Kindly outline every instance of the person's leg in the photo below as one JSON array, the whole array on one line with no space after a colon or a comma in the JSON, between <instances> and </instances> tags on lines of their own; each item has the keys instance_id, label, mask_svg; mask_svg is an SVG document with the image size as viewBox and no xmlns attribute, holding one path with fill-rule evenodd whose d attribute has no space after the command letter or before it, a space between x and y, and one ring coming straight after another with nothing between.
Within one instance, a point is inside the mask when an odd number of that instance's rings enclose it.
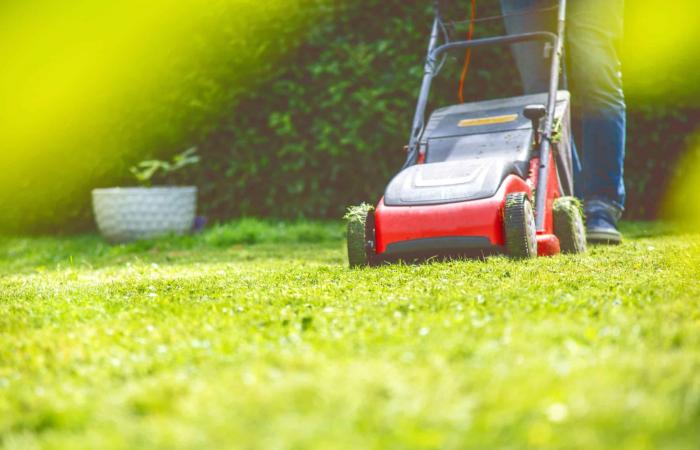
<instances>
[{"instance_id":1,"label":"person's leg","mask_svg":"<svg viewBox=\"0 0 700 450\"><path fill-rule=\"evenodd\" d=\"M552 50L541 43L529 42L529 43L512 44L513 56L521 77L525 94L548 92L549 70L549 56ZM553 30L555 23L555 12L550 11L544 12L536 12L534 11L551 5L550 1L542 0L500 0L502 13L505 17L504 22L507 33L511 34L547 30Z\"/></svg>"},{"instance_id":2,"label":"person's leg","mask_svg":"<svg viewBox=\"0 0 700 450\"><path fill-rule=\"evenodd\" d=\"M546 31L556 32L557 9L552 7L552 0L500 0L507 33L511 34L546 30ZM547 48L541 43L512 44L513 55L521 77L525 94L547 92L549 88L550 64L551 49ZM572 135L571 144L575 194L579 198L583 199L581 176L582 167L578 154L576 144ZM566 84L567 78L563 77L560 89L569 89Z\"/></svg>"},{"instance_id":3,"label":"person's leg","mask_svg":"<svg viewBox=\"0 0 700 450\"><path fill-rule=\"evenodd\" d=\"M567 13L567 49L569 57L569 77L573 103L574 130L578 132L577 137L583 165L582 190L587 218L587 229L589 240L596 242L619 242L621 238L615 227L623 208L625 200L625 190L623 180L626 116L620 69L619 46L623 29L623 0L571 0Z\"/></svg>"}]
</instances>

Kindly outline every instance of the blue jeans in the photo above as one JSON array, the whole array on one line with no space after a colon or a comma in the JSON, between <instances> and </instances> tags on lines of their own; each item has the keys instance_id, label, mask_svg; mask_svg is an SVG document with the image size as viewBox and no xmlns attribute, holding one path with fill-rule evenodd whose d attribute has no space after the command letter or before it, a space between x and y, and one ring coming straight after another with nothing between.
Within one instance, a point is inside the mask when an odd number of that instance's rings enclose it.
<instances>
[{"instance_id":1,"label":"blue jeans","mask_svg":"<svg viewBox=\"0 0 700 450\"><path fill-rule=\"evenodd\" d=\"M600 199L622 209L625 201L625 191L623 179L623 167L625 148L626 111L620 69L619 48L623 30L623 0L569 0L567 8L566 37L565 48L567 56L567 79L572 98L572 125L577 147L581 154L582 172L574 175L577 195L585 200ZM512 45L516 63L522 78L525 93L538 93L548 91L549 66L548 49L542 43L522 43ZM531 31L556 29L556 10L506 17L505 22L509 34ZM552 5L552 0L500 0L503 15L521 14L529 9L538 9Z\"/></svg>"}]
</instances>

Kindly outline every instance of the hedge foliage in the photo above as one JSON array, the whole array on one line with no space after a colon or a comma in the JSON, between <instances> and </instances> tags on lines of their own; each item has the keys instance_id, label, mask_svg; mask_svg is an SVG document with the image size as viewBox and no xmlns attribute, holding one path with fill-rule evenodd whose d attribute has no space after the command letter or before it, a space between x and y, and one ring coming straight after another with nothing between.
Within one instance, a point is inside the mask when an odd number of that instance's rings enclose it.
<instances>
[{"instance_id":1,"label":"hedge foliage","mask_svg":"<svg viewBox=\"0 0 700 450\"><path fill-rule=\"evenodd\" d=\"M350 0L335 8L333 20L318 25L298 52L278 68L273 80L242 102L231 119L222 123L203 145L205 165L199 179L205 208L210 215L223 218L238 215L340 217L346 205L377 200L386 184L402 163L422 70L422 65L430 23L430 2L407 2L399 0ZM629 96L629 139L626 175L629 199L627 217L653 217L662 199L666 183L685 144L686 137L697 123L699 109L691 103L684 106L645 102L643 96ZM474 51L468 77L465 98L472 100L520 94L520 84L507 48ZM433 105L455 103L461 56L457 54L445 67L435 87ZM479 24L475 36L503 33L502 23ZM497 2L479 2L479 16L499 14ZM464 18L465 11L451 11L452 17Z\"/></svg>"},{"instance_id":2,"label":"hedge foliage","mask_svg":"<svg viewBox=\"0 0 700 450\"><path fill-rule=\"evenodd\" d=\"M49 231L83 229L92 226L89 191L94 187L131 183L127 168L139 160L172 154L196 144L203 161L190 175L200 189L200 211L215 220L243 216L340 218L347 205L377 200L388 180L400 167L415 105L430 24L432 2L408 2L401 0L298 0L259 2L248 0L220 0L217 7L200 13L207 17L207 26L192 27L185 57L178 57L178 47L168 46L167 75L158 81L161 89L146 93L113 114L108 131L62 142L41 165L23 164L6 182L0 182L0 203L4 216L0 229L15 231ZM653 217L673 169L700 117L697 98L665 95L657 88L655 98L628 94L629 128L627 168L628 217ZM464 94L469 101L520 94L519 78L507 48L474 51ZM455 103L462 55L455 55L446 65L434 87L431 106ZM477 25L475 37L503 33L502 23L498 21ZM498 14L498 1L478 2L479 17ZM459 6L447 14L464 19L466 2L454 2ZM239 15L245 8L257 10L254 21ZM76 148L96 149L74 158ZM14 185L34 187L19 194ZM654 86L674 86L673 78Z\"/></svg>"},{"instance_id":3,"label":"hedge foliage","mask_svg":"<svg viewBox=\"0 0 700 450\"><path fill-rule=\"evenodd\" d=\"M203 148L206 169L201 178L203 203L212 215L222 217L237 215L340 217L346 206L363 201L376 201L387 181L401 165L421 76L431 12L430 3L377 0L362 1L352 0L337 6L331 20L316 27L298 52L279 68L274 79L239 105L237 113L209 138ZM476 57L470 72L469 98L496 96L505 91L518 92L511 86L517 77L513 69L499 63L508 53L501 48L492 61ZM443 82L436 85L436 102L455 102L458 63L445 65Z\"/></svg>"}]
</instances>

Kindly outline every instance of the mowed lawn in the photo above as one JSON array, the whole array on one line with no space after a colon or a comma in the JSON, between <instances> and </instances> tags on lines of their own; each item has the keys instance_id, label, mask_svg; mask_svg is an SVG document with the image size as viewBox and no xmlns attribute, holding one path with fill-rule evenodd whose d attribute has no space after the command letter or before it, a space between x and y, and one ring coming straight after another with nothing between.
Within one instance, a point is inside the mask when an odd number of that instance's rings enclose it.
<instances>
[{"instance_id":1,"label":"mowed lawn","mask_svg":"<svg viewBox=\"0 0 700 450\"><path fill-rule=\"evenodd\" d=\"M594 248L587 254L515 262L499 256L482 261L455 261L349 270L346 266L342 224L305 223L281 225L244 220L195 236L113 247L96 237L0 238L0 446L7 448L164 448L356 449L383 448L519 449L523 448L700 449L700 235L684 234L657 224L624 224L627 240L620 247Z\"/></svg>"}]
</instances>

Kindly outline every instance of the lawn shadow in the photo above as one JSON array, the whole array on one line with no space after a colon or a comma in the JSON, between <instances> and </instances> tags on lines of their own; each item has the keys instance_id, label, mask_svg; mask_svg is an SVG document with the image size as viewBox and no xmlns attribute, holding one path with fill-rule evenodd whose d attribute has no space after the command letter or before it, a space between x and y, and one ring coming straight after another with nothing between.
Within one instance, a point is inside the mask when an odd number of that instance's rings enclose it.
<instances>
[{"instance_id":1,"label":"lawn shadow","mask_svg":"<svg viewBox=\"0 0 700 450\"><path fill-rule=\"evenodd\" d=\"M89 269L123 265L130 263L145 263L170 264L302 259L312 261L341 261L342 228L338 222L270 222L253 219L243 219L228 224L215 226L202 233L167 237L124 244L111 244L95 234L53 237L0 237L0 276L46 270Z\"/></svg>"},{"instance_id":2,"label":"lawn shadow","mask_svg":"<svg viewBox=\"0 0 700 450\"><path fill-rule=\"evenodd\" d=\"M315 244L286 243L278 244L263 243L259 244L239 244L223 247L202 244L185 248L174 246L170 242L159 240L147 244L141 243L137 246L112 246L102 247L98 241L93 249L77 249L70 245L51 245L33 249L25 253L17 253L17 244L12 251L8 251L7 245L0 244L0 276L46 271L74 269L79 270L89 270L137 264L180 265L185 264L230 263L240 262L301 260L324 263L342 263L342 242L326 242Z\"/></svg>"}]
</instances>

